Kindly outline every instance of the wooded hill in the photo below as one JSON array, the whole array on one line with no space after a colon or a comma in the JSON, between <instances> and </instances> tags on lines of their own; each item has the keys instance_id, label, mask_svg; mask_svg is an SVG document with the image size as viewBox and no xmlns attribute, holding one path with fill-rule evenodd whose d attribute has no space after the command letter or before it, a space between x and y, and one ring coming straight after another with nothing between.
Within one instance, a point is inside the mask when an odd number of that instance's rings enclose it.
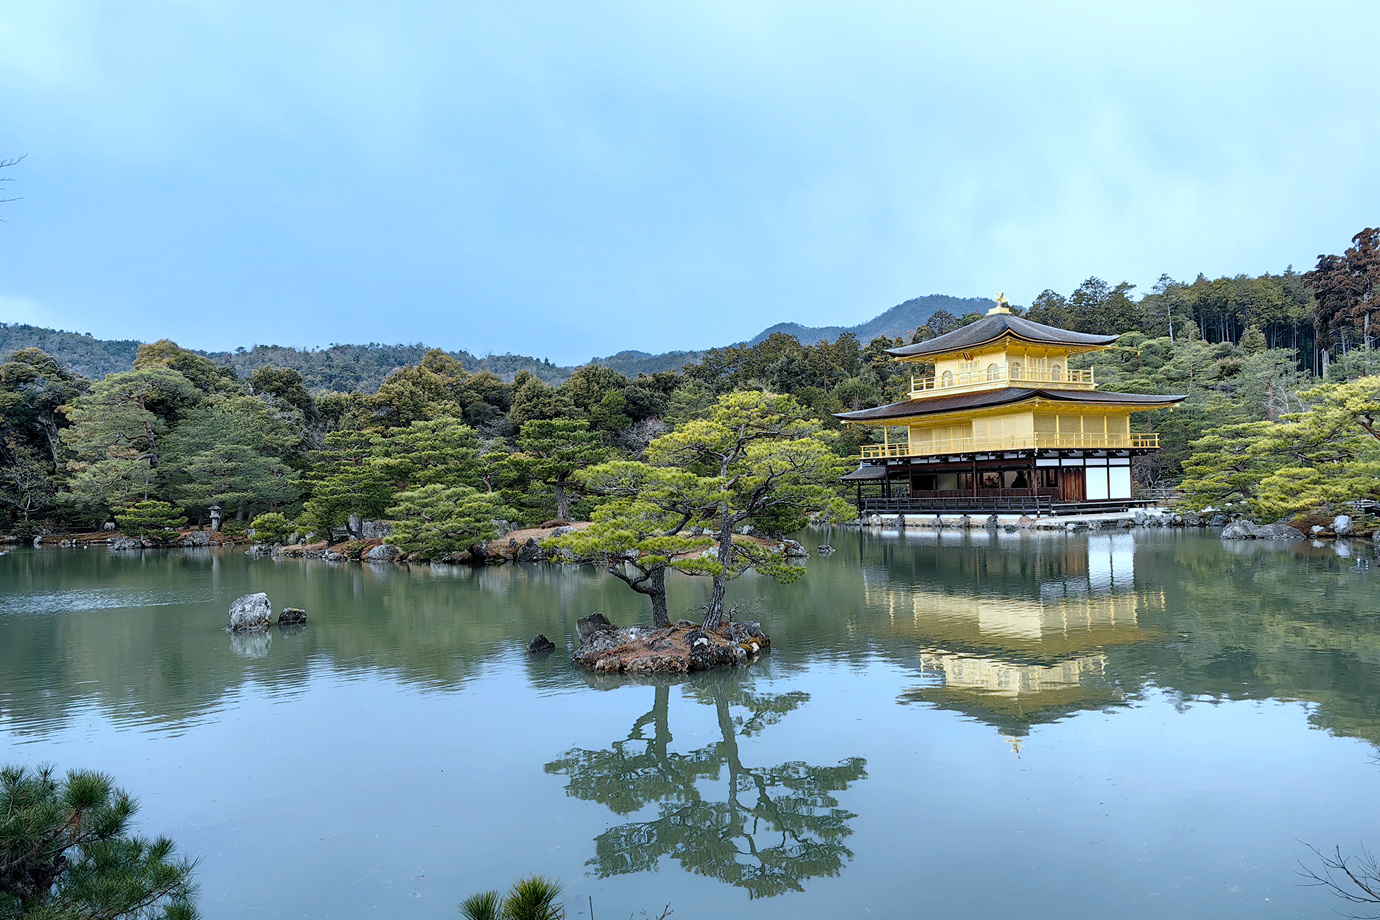
<instances>
[{"instance_id":1,"label":"wooded hill","mask_svg":"<svg viewBox=\"0 0 1380 920\"><path fill-rule=\"evenodd\" d=\"M297 348L265 344L223 352L195 351L220 365L232 367L244 379L261 367L292 368L302 375L304 387L313 392L376 392L388 375L405 366L418 364L432 347L422 344L334 344L324 348ZM95 379L131 369L139 342L132 340L101 340L86 334L48 329L30 325L0 323L0 355L36 346L84 378ZM790 334L803 343L832 342L849 332L864 343L878 336L908 336L940 310L959 316L988 309L994 302L984 298L958 298L945 295L930 295L909 300L855 326L808 327L793 323L781 323L764 330L745 344L756 345L776 333ZM554 386L570 378L577 367L556 365L548 360L510 353L478 357L465 350L445 352L471 373L489 371L510 382L523 371ZM671 371L702 361L706 351L675 351L659 354L630 350L587 362L612 369L629 377Z\"/></svg>"},{"instance_id":2,"label":"wooded hill","mask_svg":"<svg viewBox=\"0 0 1380 920\"><path fill-rule=\"evenodd\" d=\"M304 385L313 392L376 392L386 376L403 367L418 364L432 347L419 343L410 345L369 343L362 345L333 345L315 350L263 344L224 352L194 351L219 365L231 367L246 380L254 370L264 367L292 368L302 375ZM140 342L133 340L101 340L86 334L54 330L28 325L0 323L0 356L26 348L39 348L75 373L92 380L131 369ZM487 370L509 380L523 370L548 383L556 384L568 379L575 368L559 367L546 360L510 354L477 357L464 350L446 353L472 373Z\"/></svg>"}]
</instances>

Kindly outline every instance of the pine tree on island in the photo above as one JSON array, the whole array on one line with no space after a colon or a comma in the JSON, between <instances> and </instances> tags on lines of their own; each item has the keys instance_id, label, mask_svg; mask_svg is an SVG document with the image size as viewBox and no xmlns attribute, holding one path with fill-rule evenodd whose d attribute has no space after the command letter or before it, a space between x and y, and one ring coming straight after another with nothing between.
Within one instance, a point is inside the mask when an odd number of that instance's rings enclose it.
<instances>
[{"instance_id":1,"label":"pine tree on island","mask_svg":"<svg viewBox=\"0 0 1380 920\"><path fill-rule=\"evenodd\" d=\"M602 560L606 569L652 599L656 625L669 625L665 596L665 571L670 568L711 577L714 581L702 628L712 632L724 625L727 582L751 569L788 583L801 577L802 569L788 562L777 547L734 536L746 521L770 522L770 529L784 533L804 525L812 513L825 511L851 517L852 509L838 498L834 488L841 471L840 461L829 449L819 423L790 397L744 390L720 397L703 415L650 442L646 463L623 461L592 467L580 477L589 490L612 497L588 530L549 541L550 547L567 550L576 561ZM688 534L691 528L708 530L710 540ZM717 544L711 557L694 552ZM628 574L625 564L639 574Z\"/></svg>"}]
</instances>

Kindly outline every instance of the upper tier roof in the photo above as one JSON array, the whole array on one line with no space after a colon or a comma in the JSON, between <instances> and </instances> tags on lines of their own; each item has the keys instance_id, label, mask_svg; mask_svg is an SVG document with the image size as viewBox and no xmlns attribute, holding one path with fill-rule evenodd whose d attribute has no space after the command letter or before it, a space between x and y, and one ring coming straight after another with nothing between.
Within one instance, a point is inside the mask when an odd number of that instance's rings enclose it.
<instances>
[{"instance_id":1,"label":"upper tier roof","mask_svg":"<svg viewBox=\"0 0 1380 920\"><path fill-rule=\"evenodd\" d=\"M1106 346L1116 341L1119 336L1094 335L1069 331L1028 320L1008 312L993 311L973 323L927 341L895 349L888 349L887 353L898 358L922 357L966 351L988 344L1008 335L1030 343L1055 346L1092 347Z\"/></svg>"},{"instance_id":2,"label":"upper tier roof","mask_svg":"<svg viewBox=\"0 0 1380 920\"><path fill-rule=\"evenodd\" d=\"M911 400L870 409L833 414L843 421L862 422L915 417L955 411L974 410L1012 404L1032 399L1043 399L1051 402L1084 405L1107 405L1140 409L1158 408L1175 404L1188 398L1182 395L1131 394L1121 393L1015 387Z\"/></svg>"}]
</instances>

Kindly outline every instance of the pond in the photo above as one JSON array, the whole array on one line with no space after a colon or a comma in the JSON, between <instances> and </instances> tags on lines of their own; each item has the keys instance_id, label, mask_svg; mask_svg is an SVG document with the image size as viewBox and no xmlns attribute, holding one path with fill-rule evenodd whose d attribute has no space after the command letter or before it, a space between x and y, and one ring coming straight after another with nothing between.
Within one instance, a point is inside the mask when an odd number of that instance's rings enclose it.
<instances>
[{"instance_id":1,"label":"pond","mask_svg":"<svg viewBox=\"0 0 1380 920\"><path fill-rule=\"evenodd\" d=\"M801 535L808 547L827 540L838 552L808 559L805 579L788 586L749 576L732 585L729 596L773 635L774 652L746 670L652 682L576 673L568 662L577 618L597 609L619 624L650 618L646 600L598 572L551 567L405 568L248 559L242 552L17 549L0 558L0 762L106 769L143 802L138 824L197 856L205 917L454 917L460 899L535 871L563 881L569 918L658 915L668 903L679 917L993 916L1262 917L1324 915L1343 904L1296 875L1319 849L1380 847L1380 588L1373 546L1232 544L1198 534L903 534L834 530ZM221 631L232 599L256 590L310 613L307 627L246 637ZM673 617L705 601L707 585L679 576L670 584ZM535 659L523 647L538 632L561 650Z\"/></svg>"}]
</instances>

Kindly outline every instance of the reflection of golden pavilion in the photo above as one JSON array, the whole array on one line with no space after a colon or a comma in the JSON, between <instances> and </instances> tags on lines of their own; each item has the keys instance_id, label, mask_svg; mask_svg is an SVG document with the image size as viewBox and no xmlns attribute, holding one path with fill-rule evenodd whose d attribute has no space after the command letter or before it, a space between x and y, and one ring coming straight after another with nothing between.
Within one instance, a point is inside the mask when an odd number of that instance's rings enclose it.
<instances>
[{"instance_id":1,"label":"reflection of golden pavilion","mask_svg":"<svg viewBox=\"0 0 1380 920\"><path fill-rule=\"evenodd\" d=\"M939 708L963 711L996 725L1006 734L1023 736L1031 724L1052 720L1075 710L1093 708L1120 701L1121 694L1105 682L1106 656L1099 653L1047 664L1010 662L995 658L933 651L921 654L921 674L936 676L942 682L917 688L903 695L906 701L929 703Z\"/></svg>"},{"instance_id":2,"label":"reflection of golden pavilion","mask_svg":"<svg viewBox=\"0 0 1380 920\"><path fill-rule=\"evenodd\" d=\"M1134 591L1133 542L1129 535L1092 536L1085 542L1051 545L1051 556L1021 571L1003 570L1013 557L993 554L979 567L992 578L970 569L960 581L971 581L971 591L955 590L953 572L944 571L944 550L936 555L937 576L913 585L867 580L865 588L868 604L888 611L895 634L918 639L921 646L918 668L925 681L903 699L962 711L999 727L1005 734L1024 735L1031 724L1051 721L1078 709L1096 708L1122 698L1107 676L1107 649L1157 638L1139 624L1143 612L1164 610L1164 594Z\"/></svg>"}]
</instances>

